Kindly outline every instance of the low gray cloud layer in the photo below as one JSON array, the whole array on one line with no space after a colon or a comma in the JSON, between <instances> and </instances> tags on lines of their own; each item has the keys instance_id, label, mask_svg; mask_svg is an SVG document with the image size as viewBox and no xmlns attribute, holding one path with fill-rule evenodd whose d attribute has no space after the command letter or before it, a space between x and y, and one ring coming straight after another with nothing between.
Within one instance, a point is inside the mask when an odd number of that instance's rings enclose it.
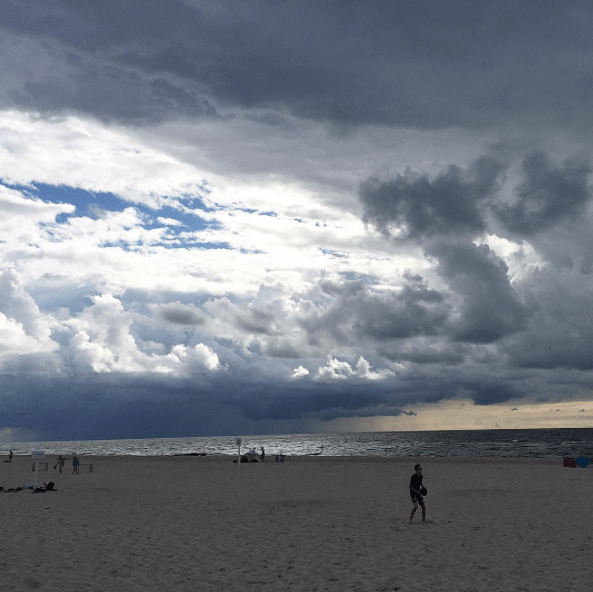
<instances>
[{"instance_id":1,"label":"low gray cloud layer","mask_svg":"<svg viewBox=\"0 0 593 592\"><path fill-rule=\"evenodd\" d=\"M478 7L455 3L416 2L409 4L318 2L283 3L261 0L248 3L232 0L216 7L208 2L190 1L128 0L87 5L65 0L52 3L6 1L2 8L2 25L6 40L17 38L29 42L19 48L25 68L4 93L3 104L52 111L74 109L102 117L130 122L181 116L194 117L215 116L219 107L286 109L297 116L348 125L385 124L427 129L455 126L483 127L501 124L502 112L510 126L514 120L533 125L588 126L592 95L588 59L592 14L587 2L571 2L569 6L546 0L536 7L526 2L502 2ZM50 66L44 72L34 64Z\"/></svg>"}]
</instances>

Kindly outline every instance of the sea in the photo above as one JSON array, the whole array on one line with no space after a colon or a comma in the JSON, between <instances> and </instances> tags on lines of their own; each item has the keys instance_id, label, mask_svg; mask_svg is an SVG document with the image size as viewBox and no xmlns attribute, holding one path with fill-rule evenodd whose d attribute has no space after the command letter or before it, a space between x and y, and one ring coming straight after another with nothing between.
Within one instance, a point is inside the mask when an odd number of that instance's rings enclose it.
<instances>
[{"instance_id":1,"label":"sea","mask_svg":"<svg viewBox=\"0 0 593 592\"><path fill-rule=\"evenodd\" d=\"M456 456L477 457L524 457L539 458L586 457L593 458L593 428L552 428L548 429L516 429L428 431L273 435L236 435L230 436L103 440L63 441L0 443L0 455L8 455L10 449L14 455L31 455L32 451L43 450L46 455L75 454L82 456L167 456L194 454L216 455L237 455L239 450L238 437L242 454L254 446L258 452L263 445L267 456L279 454L290 456L312 455L338 457L343 456L375 456L384 457L407 456L450 457Z\"/></svg>"}]
</instances>

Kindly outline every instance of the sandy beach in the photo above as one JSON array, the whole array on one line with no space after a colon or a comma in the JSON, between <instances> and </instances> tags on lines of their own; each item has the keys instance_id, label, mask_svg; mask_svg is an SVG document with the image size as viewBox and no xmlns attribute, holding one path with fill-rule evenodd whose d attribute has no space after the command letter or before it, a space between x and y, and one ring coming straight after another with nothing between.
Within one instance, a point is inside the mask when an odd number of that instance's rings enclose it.
<instances>
[{"instance_id":1,"label":"sandy beach","mask_svg":"<svg viewBox=\"0 0 593 592\"><path fill-rule=\"evenodd\" d=\"M593 574L593 468L564 468L561 459L383 458L292 457L286 463L234 464L229 457L82 457L81 473L73 474L69 460L62 475L53 468L55 457L48 457L49 471L39 471L38 483L53 481L58 491L43 493L0 493L3 530L0 571L3 591L246 591L279 592L285 590L320 591L410 591L414 590L471 591L590 591ZM0 463L0 485L6 489L34 482L31 457L15 457L12 463ZM409 480L416 462L422 463L427 494L427 521L422 523L420 510L410 524Z\"/></svg>"}]
</instances>

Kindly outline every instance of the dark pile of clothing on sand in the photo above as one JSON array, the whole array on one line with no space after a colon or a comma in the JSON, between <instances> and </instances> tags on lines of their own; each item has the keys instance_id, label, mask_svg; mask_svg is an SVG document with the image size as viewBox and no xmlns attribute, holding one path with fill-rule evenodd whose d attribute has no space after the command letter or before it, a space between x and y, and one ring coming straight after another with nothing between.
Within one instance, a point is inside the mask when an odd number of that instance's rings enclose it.
<instances>
[{"instance_id":1,"label":"dark pile of clothing on sand","mask_svg":"<svg viewBox=\"0 0 593 592\"><path fill-rule=\"evenodd\" d=\"M3 487L0 487L0 492L9 493L13 493L21 491L31 490L33 494L34 493L39 493L52 491L56 491L54 482L50 481L49 483L45 483L41 486L32 485L28 484L21 487L4 489Z\"/></svg>"}]
</instances>

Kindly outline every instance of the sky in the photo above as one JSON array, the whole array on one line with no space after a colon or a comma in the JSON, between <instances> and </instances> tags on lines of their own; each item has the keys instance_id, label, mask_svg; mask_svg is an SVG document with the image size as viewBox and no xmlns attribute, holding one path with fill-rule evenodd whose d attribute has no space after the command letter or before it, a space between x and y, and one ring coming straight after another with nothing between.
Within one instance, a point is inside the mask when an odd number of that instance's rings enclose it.
<instances>
[{"instance_id":1,"label":"sky","mask_svg":"<svg viewBox=\"0 0 593 592\"><path fill-rule=\"evenodd\" d=\"M593 427L593 117L593 6L587 1L496 2L408 1L128 0L78 1L4 0L0 6L0 442L388 430Z\"/></svg>"}]
</instances>

